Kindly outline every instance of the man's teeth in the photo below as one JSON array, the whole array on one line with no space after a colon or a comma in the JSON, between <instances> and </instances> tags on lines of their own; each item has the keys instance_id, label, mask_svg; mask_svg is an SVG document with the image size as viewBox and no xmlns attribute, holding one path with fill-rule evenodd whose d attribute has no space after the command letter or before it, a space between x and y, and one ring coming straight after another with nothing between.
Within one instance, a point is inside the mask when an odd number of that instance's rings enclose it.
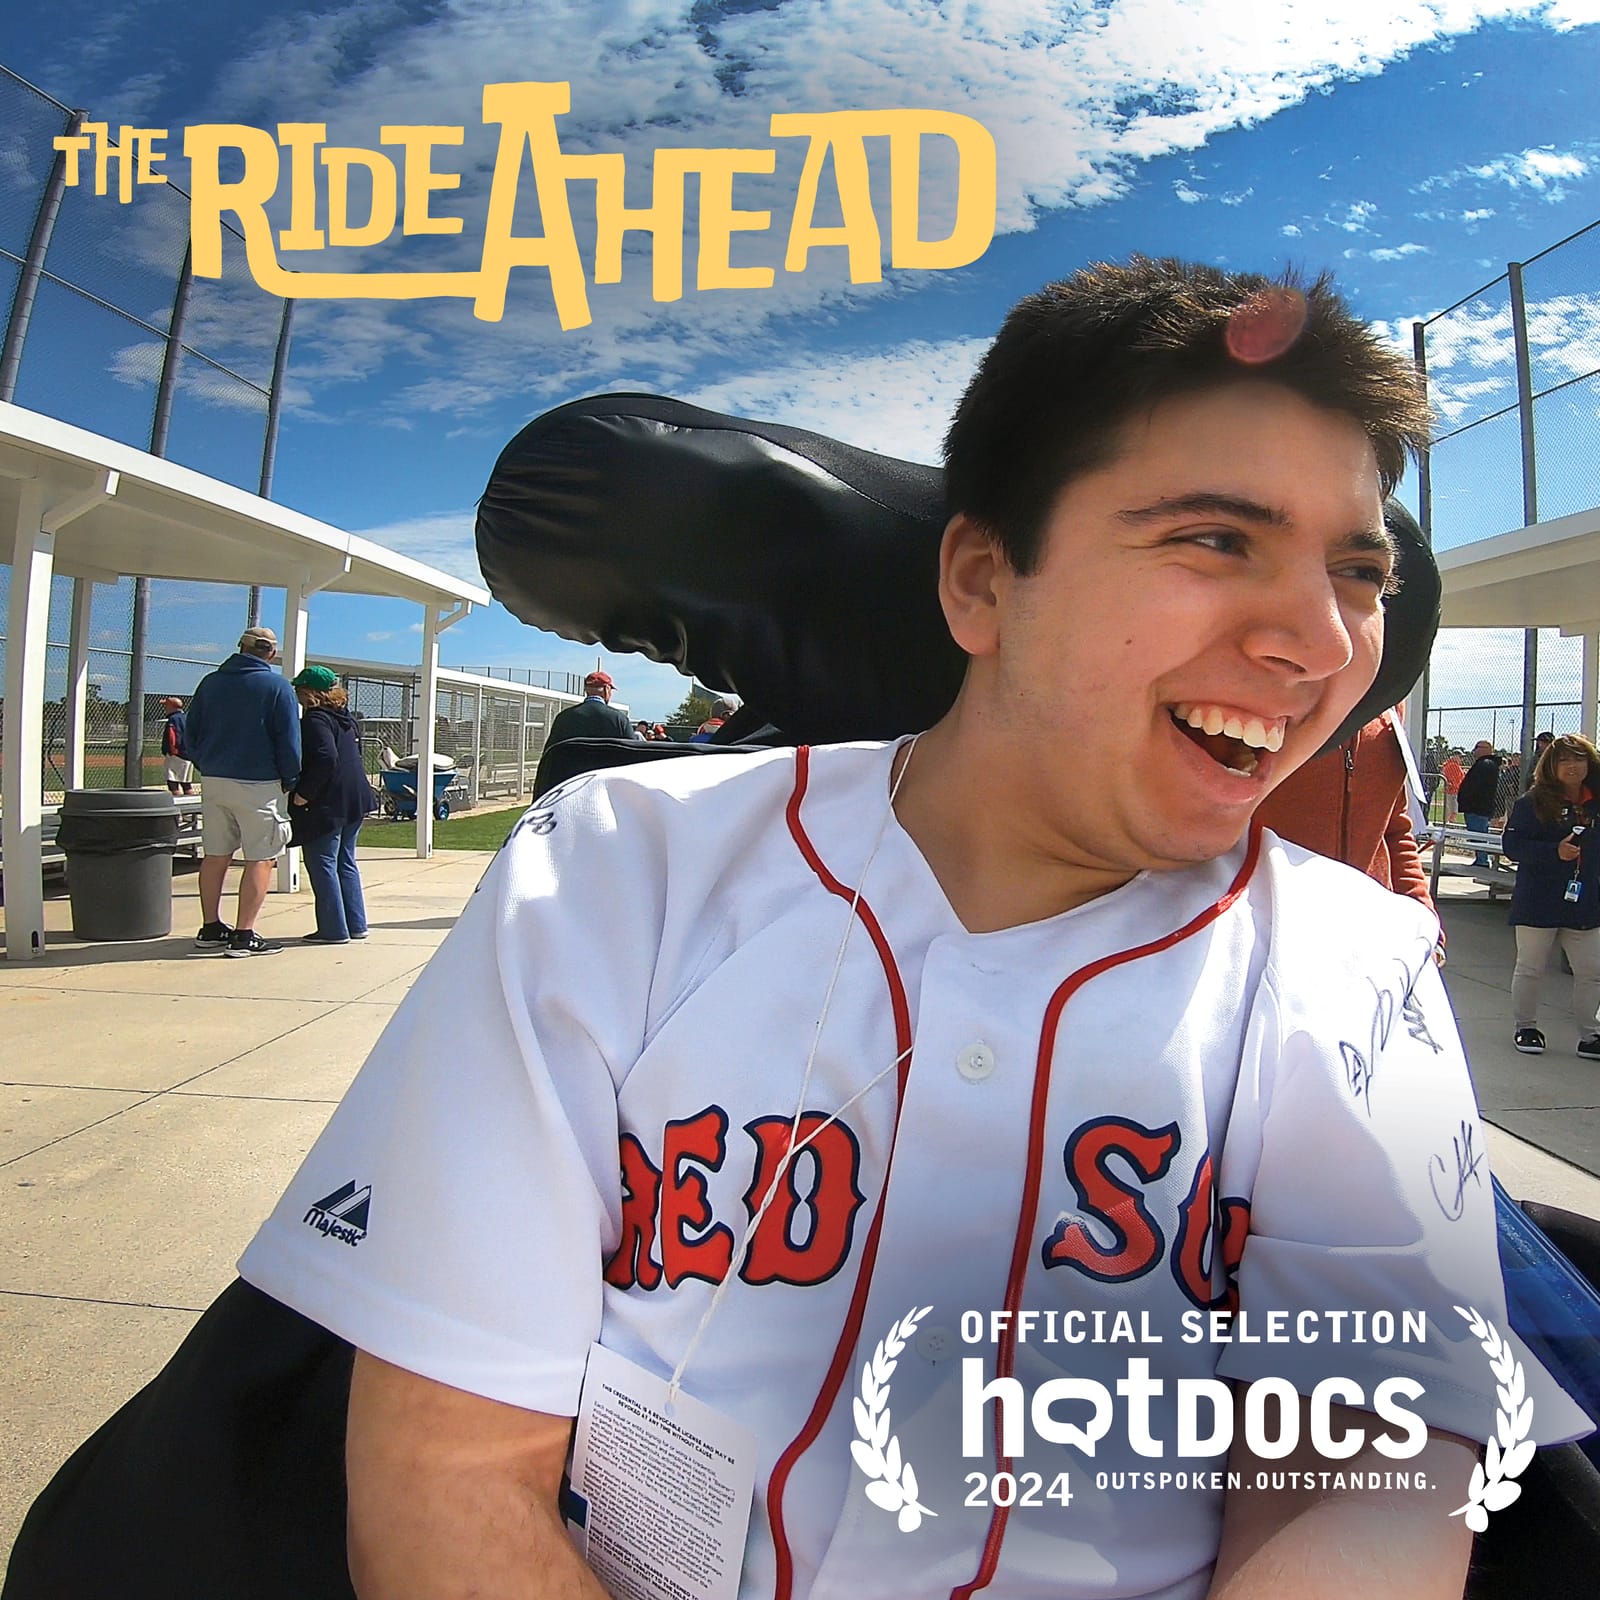
<instances>
[{"instance_id":1,"label":"man's teeth","mask_svg":"<svg viewBox=\"0 0 1600 1600\"><path fill-rule=\"evenodd\" d=\"M1173 708L1174 718L1211 736L1222 735L1239 741L1254 748L1277 752L1283 745L1285 720L1274 720L1270 727L1257 717L1244 717L1215 705L1179 704Z\"/></svg>"}]
</instances>

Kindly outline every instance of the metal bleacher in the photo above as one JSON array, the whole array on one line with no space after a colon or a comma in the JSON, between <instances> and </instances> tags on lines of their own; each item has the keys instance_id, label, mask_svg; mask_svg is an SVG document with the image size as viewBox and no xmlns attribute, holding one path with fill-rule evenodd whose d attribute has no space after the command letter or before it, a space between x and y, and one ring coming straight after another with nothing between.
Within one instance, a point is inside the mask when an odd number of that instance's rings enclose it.
<instances>
[{"instance_id":1,"label":"metal bleacher","mask_svg":"<svg viewBox=\"0 0 1600 1600\"><path fill-rule=\"evenodd\" d=\"M1501 893L1509 895L1516 882L1515 864L1503 854L1502 834L1498 831L1478 832L1459 826L1428 824L1417 830L1418 850L1432 848L1433 857L1430 875L1430 894L1437 901L1440 876L1464 879L1487 886L1491 901ZM1465 863L1443 863L1447 845L1472 852L1472 859ZM1476 859L1479 854L1490 855L1491 865L1480 865Z\"/></svg>"}]
</instances>

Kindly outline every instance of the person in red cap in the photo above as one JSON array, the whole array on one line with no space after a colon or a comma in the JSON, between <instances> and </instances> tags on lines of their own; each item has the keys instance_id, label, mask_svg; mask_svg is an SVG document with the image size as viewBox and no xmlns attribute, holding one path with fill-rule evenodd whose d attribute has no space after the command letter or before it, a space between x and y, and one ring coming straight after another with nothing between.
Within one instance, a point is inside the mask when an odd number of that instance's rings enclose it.
<instances>
[{"instance_id":1,"label":"person in red cap","mask_svg":"<svg viewBox=\"0 0 1600 1600\"><path fill-rule=\"evenodd\" d=\"M623 711L608 704L615 686L611 676L600 669L587 675L584 680L585 699L562 710L553 720L545 743L547 748L563 741L578 738L618 738L635 740L640 737Z\"/></svg>"},{"instance_id":2,"label":"person in red cap","mask_svg":"<svg viewBox=\"0 0 1600 1600\"><path fill-rule=\"evenodd\" d=\"M175 695L161 699L161 707L167 713L161 737L161 749L164 760L166 785L173 795L193 795L193 764L188 760L185 740L186 724L183 700Z\"/></svg>"}]
</instances>

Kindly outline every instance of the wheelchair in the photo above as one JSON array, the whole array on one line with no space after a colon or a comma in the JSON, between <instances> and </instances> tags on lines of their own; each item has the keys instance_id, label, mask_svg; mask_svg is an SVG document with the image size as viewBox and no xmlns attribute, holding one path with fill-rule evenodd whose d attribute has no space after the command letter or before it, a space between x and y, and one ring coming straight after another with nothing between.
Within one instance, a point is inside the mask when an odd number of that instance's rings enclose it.
<instances>
[{"instance_id":1,"label":"wheelchair","mask_svg":"<svg viewBox=\"0 0 1600 1600\"><path fill-rule=\"evenodd\" d=\"M574 739L545 752L536 792L598 767L784 744L889 737L934 723L954 699L965 662L943 626L935 584L944 495L938 470L865 452L805 431L727 417L652 395L606 395L564 406L530 423L503 451L479 508L479 558L488 587L519 619L609 651L638 652L743 698L744 706L705 746ZM74 1453L34 1504L18 1537L0 1600L223 1600L352 1600L345 1562L344 1422L353 1352L342 1340L239 1280L206 1311L163 1371ZM1591 1596L1600 1572L1600 1470L1578 1445L1541 1450L1521 1479L1525 1493L1479 1537L1467 1594L1474 1600ZM1502 1198L1502 1239L1516 1231L1525 1253L1507 1273L1513 1324L1539 1353L1538 1302L1551 1239L1573 1264L1567 1305L1588 1330L1566 1354L1600 1395L1600 1222ZM1391 502L1385 516L1401 548L1401 590L1389 599L1384 658L1372 689L1328 743L1332 746L1403 696L1424 668L1439 619L1440 583L1431 555L1409 515Z\"/></svg>"}]
</instances>

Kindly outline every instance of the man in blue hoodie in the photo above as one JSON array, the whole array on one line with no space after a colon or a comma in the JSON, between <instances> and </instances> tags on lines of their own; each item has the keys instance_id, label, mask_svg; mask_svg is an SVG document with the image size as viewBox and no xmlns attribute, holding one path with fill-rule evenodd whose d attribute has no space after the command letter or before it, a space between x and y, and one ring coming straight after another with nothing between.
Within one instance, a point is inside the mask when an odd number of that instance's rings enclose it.
<instances>
[{"instance_id":1,"label":"man in blue hoodie","mask_svg":"<svg viewBox=\"0 0 1600 1600\"><path fill-rule=\"evenodd\" d=\"M269 889L273 863L290 837L284 797L299 777L301 754L298 705L291 684L271 666L278 656L278 641L272 629L254 626L241 635L237 652L200 682L190 701L185 739L189 756L202 773L202 861L199 882L204 923L194 942L196 953L242 957L273 952L279 947L261 939L252 926ZM243 853L244 868L239 887L236 926L231 928L219 918L225 875L235 853Z\"/></svg>"}]
</instances>

